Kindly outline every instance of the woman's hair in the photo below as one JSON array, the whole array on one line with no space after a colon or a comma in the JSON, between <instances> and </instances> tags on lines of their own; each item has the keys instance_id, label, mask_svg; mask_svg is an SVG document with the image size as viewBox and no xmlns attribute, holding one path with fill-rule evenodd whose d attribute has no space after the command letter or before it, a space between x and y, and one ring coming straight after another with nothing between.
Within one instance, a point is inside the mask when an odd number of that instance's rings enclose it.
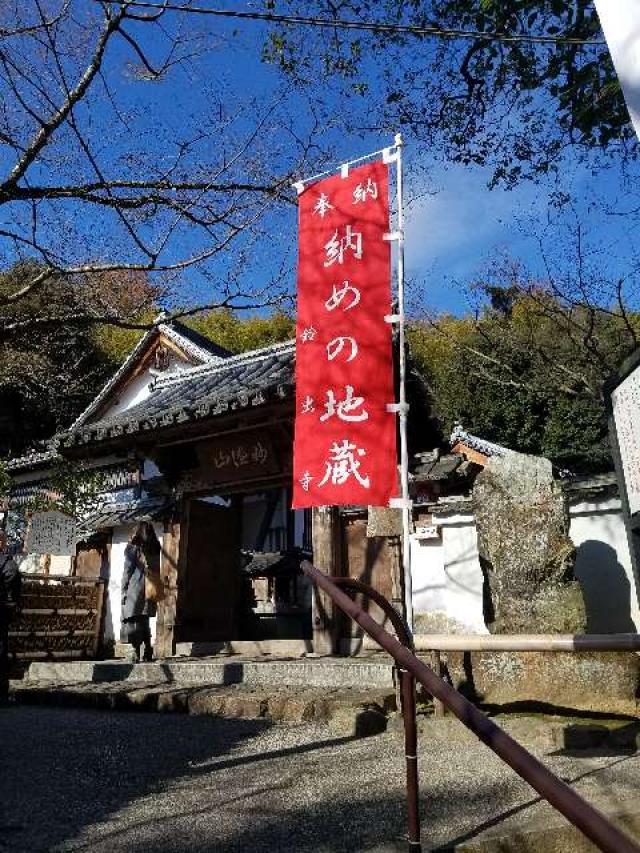
<instances>
[{"instance_id":1,"label":"woman's hair","mask_svg":"<svg viewBox=\"0 0 640 853\"><path fill-rule=\"evenodd\" d=\"M140 547L145 551L160 551L160 544L155 532L153 525L148 521L140 521L134 533L131 538L131 542Z\"/></svg>"}]
</instances>

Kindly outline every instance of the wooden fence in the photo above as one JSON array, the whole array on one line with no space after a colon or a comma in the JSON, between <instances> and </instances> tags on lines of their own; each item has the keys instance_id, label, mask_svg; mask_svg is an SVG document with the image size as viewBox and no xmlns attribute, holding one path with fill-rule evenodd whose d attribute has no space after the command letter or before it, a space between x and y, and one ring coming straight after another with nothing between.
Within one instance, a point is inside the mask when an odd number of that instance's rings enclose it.
<instances>
[{"instance_id":1,"label":"wooden fence","mask_svg":"<svg viewBox=\"0 0 640 853\"><path fill-rule=\"evenodd\" d=\"M9 650L14 659L23 660L94 658L99 655L102 626L104 615L105 581L98 578L94 579L44 574L23 574L21 606L9 625Z\"/></svg>"}]
</instances>

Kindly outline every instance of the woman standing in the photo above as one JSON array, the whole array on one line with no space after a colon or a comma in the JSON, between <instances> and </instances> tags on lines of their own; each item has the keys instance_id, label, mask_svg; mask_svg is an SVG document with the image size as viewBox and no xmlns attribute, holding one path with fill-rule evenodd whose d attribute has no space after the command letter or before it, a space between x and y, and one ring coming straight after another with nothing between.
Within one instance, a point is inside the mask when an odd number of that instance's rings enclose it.
<instances>
[{"instance_id":1,"label":"woman standing","mask_svg":"<svg viewBox=\"0 0 640 853\"><path fill-rule=\"evenodd\" d=\"M144 645L143 660L152 661L152 651L149 618L156 615L160 589L160 545L152 524L147 521L141 521L126 547L122 585L122 626L121 641L130 643L133 649L135 662L140 660L140 647Z\"/></svg>"}]
</instances>

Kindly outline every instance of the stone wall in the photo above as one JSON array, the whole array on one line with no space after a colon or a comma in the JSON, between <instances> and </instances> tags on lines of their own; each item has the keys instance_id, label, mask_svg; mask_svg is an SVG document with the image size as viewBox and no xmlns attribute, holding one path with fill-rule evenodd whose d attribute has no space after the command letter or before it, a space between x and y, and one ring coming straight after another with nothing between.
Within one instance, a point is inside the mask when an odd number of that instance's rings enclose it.
<instances>
[{"instance_id":1,"label":"stone wall","mask_svg":"<svg viewBox=\"0 0 640 853\"><path fill-rule=\"evenodd\" d=\"M454 686L474 701L505 706L525 704L616 714L638 714L637 695L640 673L640 657L632 652L448 652L441 655L444 673Z\"/></svg>"}]
</instances>

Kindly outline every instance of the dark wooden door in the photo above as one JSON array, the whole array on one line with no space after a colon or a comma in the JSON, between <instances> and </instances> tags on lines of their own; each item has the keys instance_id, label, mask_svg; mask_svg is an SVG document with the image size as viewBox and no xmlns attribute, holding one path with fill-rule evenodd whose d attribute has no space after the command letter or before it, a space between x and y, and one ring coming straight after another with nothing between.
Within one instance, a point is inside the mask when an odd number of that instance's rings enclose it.
<instances>
[{"instance_id":1,"label":"dark wooden door","mask_svg":"<svg viewBox=\"0 0 640 853\"><path fill-rule=\"evenodd\" d=\"M181 603L178 636L178 641L202 642L234 639L237 629L237 607L239 586L240 527L240 514L233 505L230 509L193 498L190 503L188 521L187 552L185 567L184 585L180 591Z\"/></svg>"},{"instance_id":2,"label":"dark wooden door","mask_svg":"<svg viewBox=\"0 0 640 853\"><path fill-rule=\"evenodd\" d=\"M78 544L74 574L79 577L108 579L111 547L111 531L105 531L94 535L87 541Z\"/></svg>"},{"instance_id":3,"label":"dark wooden door","mask_svg":"<svg viewBox=\"0 0 640 853\"><path fill-rule=\"evenodd\" d=\"M359 580L373 587L402 612L401 591L398 583L401 557L399 537L374 536L367 537L367 516L360 517L348 516L342 518L342 543L343 549L342 562L345 576ZM381 624L386 625L386 618L380 607L365 597L356 595L356 599L371 616ZM362 637L362 629L348 617L341 615L341 637Z\"/></svg>"}]
</instances>

